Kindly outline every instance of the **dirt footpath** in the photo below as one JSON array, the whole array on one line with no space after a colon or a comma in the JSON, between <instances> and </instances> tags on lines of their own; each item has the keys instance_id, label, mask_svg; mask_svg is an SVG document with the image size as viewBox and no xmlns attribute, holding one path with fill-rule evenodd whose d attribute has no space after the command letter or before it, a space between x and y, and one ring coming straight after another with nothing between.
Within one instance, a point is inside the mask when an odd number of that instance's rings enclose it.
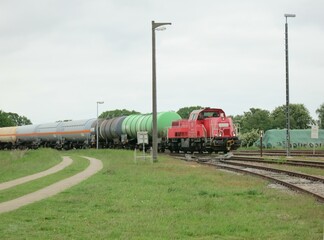
<instances>
[{"instance_id":1,"label":"dirt footpath","mask_svg":"<svg viewBox=\"0 0 324 240\"><path fill-rule=\"evenodd\" d=\"M101 161L93 158L87 157L83 157L90 161L90 165L84 171L66 179L60 181L42 189L32 193L23 196L16 199L1 203L0 204L0 213L8 212L19 208L37 201L39 201L54 195L71 187L77 184L93 175L102 169L103 165ZM69 157L64 157L67 158Z\"/></svg>"},{"instance_id":2,"label":"dirt footpath","mask_svg":"<svg viewBox=\"0 0 324 240\"><path fill-rule=\"evenodd\" d=\"M0 183L0 190L2 190L10 188L15 186L21 184L40 178L57 172L63 170L63 169L71 164L72 164L73 160L71 158L67 157L63 157L63 158L62 162L51 168L42 172L41 172L31 175L17 179L10 181L2 183Z\"/></svg>"}]
</instances>

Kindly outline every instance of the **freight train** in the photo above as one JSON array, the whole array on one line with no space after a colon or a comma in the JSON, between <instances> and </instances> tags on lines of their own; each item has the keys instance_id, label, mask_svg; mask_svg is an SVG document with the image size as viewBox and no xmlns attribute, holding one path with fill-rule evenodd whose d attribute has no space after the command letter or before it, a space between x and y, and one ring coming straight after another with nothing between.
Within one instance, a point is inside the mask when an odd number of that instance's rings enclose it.
<instances>
[{"instance_id":1,"label":"freight train","mask_svg":"<svg viewBox=\"0 0 324 240\"><path fill-rule=\"evenodd\" d=\"M11 127L0 128L0 149L21 149L28 148L35 149L39 147L50 147L58 149L89 148L96 146L96 139L98 133L99 144L100 148L132 148L136 147L138 131L146 131L150 136L152 131L152 114L140 114L106 119L96 119L96 118L74 121L67 121L51 123ZM157 114L158 124L158 136L161 143L159 146L164 151L166 142L165 138L168 128L174 120L182 119L176 112L162 112Z\"/></svg>"},{"instance_id":2,"label":"freight train","mask_svg":"<svg viewBox=\"0 0 324 240\"><path fill-rule=\"evenodd\" d=\"M88 148L95 147L97 137L100 148L120 148L133 149L137 147L137 132L147 132L150 140L148 145L151 145L152 129L152 114L135 114L137 115L124 116L107 119L96 119L96 118L74 121L63 121L52 123L20 126L0 128L0 149L22 149L27 148L36 149L40 147L50 147L58 149L67 149ZM157 114L158 130L158 150L163 151L168 148L171 151L206 151L210 152L217 151L227 151L235 149L239 147L239 142L231 118L227 118L222 110L207 108L191 112L189 120L182 120L180 116L174 112L162 112Z\"/></svg>"}]
</instances>

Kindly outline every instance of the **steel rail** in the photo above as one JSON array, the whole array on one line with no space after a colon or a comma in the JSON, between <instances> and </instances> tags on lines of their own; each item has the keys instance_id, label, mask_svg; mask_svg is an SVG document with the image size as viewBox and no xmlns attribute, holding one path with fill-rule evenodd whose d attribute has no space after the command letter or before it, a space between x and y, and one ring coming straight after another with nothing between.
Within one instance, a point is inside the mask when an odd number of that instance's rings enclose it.
<instances>
[{"instance_id":1,"label":"steel rail","mask_svg":"<svg viewBox=\"0 0 324 240\"><path fill-rule=\"evenodd\" d=\"M324 150L317 150L316 149L315 154L313 150L291 150L290 153L291 156L298 156L317 157L324 157ZM262 150L263 155L272 156L285 156L286 153L285 150L271 150L263 149L263 152ZM232 152L237 155L260 155L260 150L248 150L244 151L236 150Z\"/></svg>"},{"instance_id":2,"label":"steel rail","mask_svg":"<svg viewBox=\"0 0 324 240\"><path fill-rule=\"evenodd\" d=\"M312 196L317 200L320 202L324 203L324 197L318 194L295 185L273 177L254 172L249 171L235 167L228 166L224 165L217 164L209 162L200 162L200 164L202 164L224 169L241 173L246 174L254 175L277 183L295 191L300 192L311 195Z\"/></svg>"},{"instance_id":3,"label":"steel rail","mask_svg":"<svg viewBox=\"0 0 324 240\"><path fill-rule=\"evenodd\" d=\"M244 156L233 156L229 159L231 160L244 161L261 163L274 164L287 165L300 166L305 167L324 168L324 162L317 161L313 161L295 160L288 160L280 161L280 159L272 159L254 158L248 158Z\"/></svg>"},{"instance_id":4,"label":"steel rail","mask_svg":"<svg viewBox=\"0 0 324 240\"><path fill-rule=\"evenodd\" d=\"M278 173L282 173L286 174L290 176L298 177L306 179L313 181L316 181L324 183L324 178L319 177L311 175L294 172L290 171L273 168L266 167L264 166L260 166L248 164L233 162L226 160L227 161L221 160L219 161L224 164L229 164L237 166L253 168L262 170L274 172Z\"/></svg>"},{"instance_id":5,"label":"steel rail","mask_svg":"<svg viewBox=\"0 0 324 240\"><path fill-rule=\"evenodd\" d=\"M201 158L197 157L193 157L190 155L186 156L178 154L180 155L174 156L178 159L189 161L195 161L201 164L215 167L232 171L239 172L244 174L248 174L260 177L277 183L295 191L307 194L313 196L317 200L324 203L324 196L317 193L308 189L303 188L288 182L275 177L255 172L245 169L248 168L253 169L257 169L269 172L273 172L281 174L286 174L280 177L285 176L296 177L302 179L306 179L313 182L313 184L317 183L324 184L324 178L322 178L310 175L304 174L283 170L266 167L258 166L249 164L237 163L230 162L230 160L217 159L213 161L212 157L205 157Z\"/></svg>"}]
</instances>

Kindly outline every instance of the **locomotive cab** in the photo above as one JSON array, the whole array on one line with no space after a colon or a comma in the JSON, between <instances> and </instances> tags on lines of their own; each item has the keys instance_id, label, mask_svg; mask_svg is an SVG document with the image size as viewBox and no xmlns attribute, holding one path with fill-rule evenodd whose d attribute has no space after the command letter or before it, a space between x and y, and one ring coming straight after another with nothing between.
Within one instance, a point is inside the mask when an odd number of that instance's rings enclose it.
<instances>
[{"instance_id":1,"label":"locomotive cab","mask_svg":"<svg viewBox=\"0 0 324 240\"><path fill-rule=\"evenodd\" d=\"M224 118L226 117L225 112L221 109L207 108L205 109L195 110L190 114L189 119L190 120L194 120L194 121L207 119L209 118L213 118L220 117Z\"/></svg>"}]
</instances>

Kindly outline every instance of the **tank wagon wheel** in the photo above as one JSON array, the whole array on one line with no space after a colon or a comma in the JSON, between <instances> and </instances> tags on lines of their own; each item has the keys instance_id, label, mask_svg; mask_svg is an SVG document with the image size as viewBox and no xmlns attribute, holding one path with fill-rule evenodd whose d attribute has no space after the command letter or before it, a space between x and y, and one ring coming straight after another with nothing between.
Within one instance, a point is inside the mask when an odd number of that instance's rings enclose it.
<instances>
[{"instance_id":1,"label":"tank wagon wheel","mask_svg":"<svg viewBox=\"0 0 324 240\"><path fill-rule=\"evenodd\" d=\"M83 144L82 149L89 149L90 148L88 144Z\"/></svg>"},{"instance_id":2,"label":"tank wagon wheel","mask_svg":"<svg viewBox=\"0 0 324 240\"><path fill-rule=\"evenodd\" d=\"M70 149L68 145L64 145L63 148L65 150L69 150Z\"/></svg>"},{"instance_id":3,"label":"tank wagon wheel","mask_svg":"<svg viewBox=\"0 0 324 240\"><path fill-rule=\"evenodd\" d=\"M159 154L160 153L164 153L165 151L165 149L158 149Z\"/></svg>"}]
</instances>

